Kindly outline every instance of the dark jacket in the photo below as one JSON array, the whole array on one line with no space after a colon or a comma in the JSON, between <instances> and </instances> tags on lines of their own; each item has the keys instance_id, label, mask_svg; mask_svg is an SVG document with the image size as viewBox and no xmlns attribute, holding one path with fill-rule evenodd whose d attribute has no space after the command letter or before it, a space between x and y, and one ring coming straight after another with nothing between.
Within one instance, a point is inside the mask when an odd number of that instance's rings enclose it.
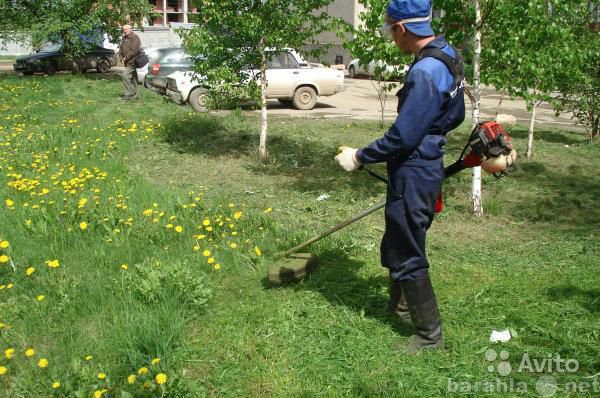
<instances>
[{"instance_id":1,"label":"dark jacket","mask_svg":"<svg viewBox=\"0 0 600 398\"><path fill-rule=\"evenodd\" d=\"M138 36L132 31L130 34L124 37L121 43L119 53L125 66L134 66L134 60L136 56L140 51L141 47L141 42Z\"/></svg>"},{"instance_id":2,"label":"dark jacket","mask_svg":"<svg viewBox=\"0 0 600 398\"><path fill-rule=\"evenodd\" d=\"M444 154L445 134L460 125L465 116L464 93L463 87L455 87L453 76L444 63L438 59L426 57L413 64L408 73L403 89L397 94L399 98L397 119L384 136L358 151L357 156L360 163L372 163L389 161L393 159L397 165L413 159L434 160L441 160ZM436 47L453 58L456 58L456 50L447 43L441 35L425 47Z\"/></svg>"}]
</instances>

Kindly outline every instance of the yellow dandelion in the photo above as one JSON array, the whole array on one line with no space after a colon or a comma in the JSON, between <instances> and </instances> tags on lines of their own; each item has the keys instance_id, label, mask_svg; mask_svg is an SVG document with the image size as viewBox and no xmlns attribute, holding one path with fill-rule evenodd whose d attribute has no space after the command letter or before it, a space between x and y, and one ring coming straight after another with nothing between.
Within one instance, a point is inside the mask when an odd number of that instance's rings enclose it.
<instances>
[{"instance_id":1,"label":"yellow dandelion","mask_svg":"<svg viewBox=\"0 0 600 398\"><path fill-rule=\"evenodd\" d=\"M82 230L83 230L87 229L88 225L87 222L82 222L79 224L79 228Z\"/></svg>"},{"instance_id":2,"label":"yellow dandelion","mask_svg":"<svg viewBox=\"0 0 600 398\"><path fill-rule=\"evenodd\" d=\"M25 351L25 355L28 357L31 357L35 355L35 352L33 348L30 348Z\"/></svg>"},{"instance_id":3,"label":"yellow dandelion","mask_svg":"<svg viewBox=\"0 0 600 398\"><path fill-rule=\"evenodd\" d=\"M200 250L200 246L196 245L193 246L193 251L198 251Z\"/></svg>"},{"instance_id":4,"label":"yellow dandelion","mask_svg":"<svg viewBox=\"0 0 600 398\"><path fill-rule=\"evenodd\" d=\"M208 226L210 225L210 221L209 219L205 219L204 221L203 219L203 226Z\"/></svg>"},{"instance_id":5,"label":"yellow dandelion","mask_svg":"<svg viewBox=\"0 0 600 398\"><path fill-rule=\"evenodd\" d=\"M61 385L60 382L56 381L54 383L53 381L52 387L53 389L57 389L60 388Z\"/></svg>"},{"instance_id":6,"label":"yellow dandelion","mask_svg":"<svg viewBox=\"0 0 600 398\"><path fill-rule=\"evenodd\" d=\"M8 288L6 289L11 289L13 286L12 282L11 284L10 282L6 287Z\"/></svg>"},{"instance_id":7,"label":"yellow dandelion","mask_svg":"<svg viewBox=\"0 0 600 398\"><path fill-rule=\"evenodd\" d=\"M234 217L235 219L239 219L242 215L243 213L240 211L234 213Z\"/></svg>"},{"instance_id":8,"label":"yellow dandelion","mask_svg":"<svg viewBox=\"0 0 600 398\"><path fill-rule=\"evenodd\" d=\"M221 265L217 263L217 264L214 265L214 269L217 270L219 270L221 267Z\"/></svg>"},{"instance_id":9,"label":"yellow dandelion","mask_svg":"<svg viewBox=\"0 0 600 398\"><path fill-rule=\"evenodd\" d=\"M176 226L175 229L176 232L181 233L183 231L183 227L181 226Z\"/></svg>"},{"instance_id":10,"label":"yellow dandelion","mask_svg":"<svg viewBox=\"0 0 600 398\"><path fill-rule=\"evenodd\" d=\"M155 358L153 359L152 359L151 363L152 365L156 365L160 363L160 358Z\"/></svg>"},{"instance_id":11,"label":"yellow dandelion","mask_svg":"<svg viewBox=\"0 0 600 398\"><path fill-rule=\"evenodd\" d=\"M143 375L147 374L148 372L148 368L144 367L143 367L138 370L138 374Z\"/></svg>"},{"instance_id":12,"label":"yellow dandelion","mask_svg":"<svg viewBox=\"0 0 600 398\"><path fill-rule=\"evenodd\" d=\"M36 299L38 299L36 300L40 302L43 301L45 299L45 295L41 294L43 295L38 295Z\"/></svg>"},{"instance_id":13,"label":"yellow dandelion","mask_svg":"<svg viewBox=\"0 0 600 398\"><path fill-rule=\"evenodd\" d=\"M13 348L9 348L5 350L5 355L6 359L10 359L13 358L15 350Z\"/></svg>"},{"instance_id":14,"label":"yellow dandelion","mask_svg":"<svg viewBox=\"0 0 600 398\"><path fill-rule=\"evenodd\" d=\"M93 356L91 355L87 355L85 358L86 361L91 361L93 358Z\"/></svg>"},{"instance_id":15,"label":"yellow dandelion","mask_svg":"<svg viewBox=\"0 0 600 398\"><path fill-rule=\"evenodd\" d=\"M7 368L3 366L0 366L0 375L3 375L7 373Z\"/></svg>"},{"instance_id":16,"label":"yellow dandelion","mask_svg":"<svg viewBox=\"0 0 600 398\"><path fill-rule=\"evenodd\" d=\"M42 368L46 368L47 367L49 363L47 359L43 358L41 358L38 362L38 367Z\"/></svg>"},{"instance_id":17,"label":"yellow dandelion","mask_svg":"<svg viewBox=\"0 0 600 398\"><path fill-rule=\"evenodd\" d=\"M136 380L136 376L133 374L132 374L128 376L127 379L128 384L134 384Z\"/></svg>"},{"instance_id":18,"label":"yellow dandelion","mask_svg":"<svg viewBox=\"0 0 600 398\"><path fill-rule=\"evenodd\" d=\"M9 261L9 257L6 255L0 255L0 263L7 263Z\"/></svg>"},{"instance_id":19,"label":"yellow dandelion","mask_svg":"<svg viewBox=\"0 0 600 398\"><path fill-rule=\"evenodd\" d=\"M103 389L101 390L96 390L94 393L94 398L101 398L104 394L104 393L108 391L107 389Z\"/></svg>"},{"instance_id":20,"label":"yellow dandelion","mask_svg":"<svg viewBox=\"0 0 600 398\"><path fill-rule=\"evenodd\" d=\"M101 380L107 379L106 378L106 374L102 372L100 372L99 374L98 372L97 378Z\"/></svg>"},{"instance_id":21,"label":"yellow dandelion","mask_svg":"<svg viewBox=\"0 0 600 398\"><path fill-rule=\"evenodd\" d=\"M8 241L4 240L2 241L0 241L0 248L5 249L9 247L10 245Z\"/></svg>"},{"instance_id":22,"label":"yellow dandelion","mask_svg":"<svg viewBox=\"0 0 600 398\"><path fill-rule=\"evenodd\" d=\"M255 246L254 249L255 252L257 256L261 256L262 254L261 250L257 247L259 246Z\"/></svg>"},{"instance_id":23,"label":"yellow dandelion","mask_svg":"<svg viewBox=\"0 0 600 398\"><path fill-rule=\"evenodd\" d=\"M14 201L10 199L6 199L5 202L6 206L11 207L15 206L14 205Z\"/></svg>"},{"instance_id":24,"label":"yellow dandelion","mask_svg":"<svg viewBox=\"0 0 600 398\"><path fill-rule=\"evenodd\" d=\"M26 275L29 276L30 276L37 270L33 267L28 267L26 270Z\"/></svg>"},{"instance_id":25,"label":"yellow dandelion","mask_svg":"<svg viewBox=\"0 0 600 398\"><path fill-rule=\"evenodd\" d=\"M168 229L172 229L173 228L173 224L170 224L170 223L166 225L167 230Z\"/></svg>"},{"instance_id":26,"label":"yellow dandelion","mask_svg":"<svg viewBox=\"0 0 600 398\"><path fill-rule=\"evenodd\" d=\"M209 226L210 227L206 227L206 231L209 232L213 231L213 228Z\"/></svg>"},{"instance_id":27,"label":"yellow dandelion","mask_svg":"<svg viewBox=\"0 0 600 398\"><path fill-rule=\"evenodd\" d=\"M211 257L212 258L210 258L207 260L208 264L212 264L215 263L215 259Z\"/></svg>"},{"instance_id":28,"label":"yellow dandelion","mask_svg":"<svg viewBox=\"0 0 600 398\"><path fill-rule=\"evenodd\" d=\"M146 209L143 213L143 215L148 216L152 215L153 211L152 209Z\"/></svg>"},{"instance_id":29,"label":"yellow dandelion","mask_svg":"<svg viewBox=\"0 0 600 398\"><path fill-rule=\"evenodd\" d=\"M155 378L156 383L160 385L164 384L166 383L168 378L166 374L162 373L158 373Z\"/></svg>"},{"instance_id":30,"label":"yellow dandelion","mask_svg":"<svg viewBox=\"0 0 600 398\"><path fill-rule=\"evenodd\" d=\"M238 247L236 243L230 243L230 247L233 249L237 248Z\"/></svg>"},{"instance_id":31,"label":"yellow dandelion","mask_svg":"<svg viewBox=\"0 0 600 398\"><path fill-rule=\"evenodd\" d=\"M197 238L198 240L202 240L202 239L206 238L206 235L198 235Z\"/></svg>"},{"instance_id":32,"label":"yellow dandelion","mask_svg":"<svg viewBox=\"0 0 600 398\"><path fill-rule=\"evenodd\" d=\"M123 270L128 270L128 264L121 264L120 268Z\"/></svg>"},{"instance_id":33,"label":"yellow dandelion","mask_svg":"<svg viewBox=\"0 0 600 398\"><path fill-rule=\"evenodd\" d=\"M49 260L45 262L48 266L48 267L52 268L56 268L60 266L59 260L55 259L56 260Z\"/></svg>"},{"instance_id":34,"label":"yellow dandelion","mask_svg":"<svg viewBox=\"0 0 600 398\"><path fill-rule=\"evenodd\" d=\"M272 212L273 209L269 207L270 208L265 209L264 212L267 213Z\"/></svg>"},{"instance_id":35,"label":"yellow dandelion","mask_svg":"<svg viewBox=\"0 0 600 398\"><path fill-rule=\"evenodd\" d=\"M203 256L208 257L212 254L211 253L210 250L204 250L203 252Z\"/></svg>"}]
</instances>

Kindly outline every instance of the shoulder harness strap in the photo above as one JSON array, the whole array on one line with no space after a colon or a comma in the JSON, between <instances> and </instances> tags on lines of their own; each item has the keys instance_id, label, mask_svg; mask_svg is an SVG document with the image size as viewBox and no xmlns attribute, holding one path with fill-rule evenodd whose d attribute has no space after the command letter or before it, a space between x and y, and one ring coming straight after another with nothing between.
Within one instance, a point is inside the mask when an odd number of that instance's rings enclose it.
<instances>
[{"instance_id":1,"label":"shoulder harness strap","mask_svg":"<svg viewBox=\"0 0 600 398\"><path fill-rule=\"evenodd\" d=\"M462 85L465 76L463 60L459 53L455 48L456 59L443 52L438 46L430 46L423 49L413 63L415 64L424 58L429 57L435 58L444 63L451 73L454 79L454 86L451 91L454 91Z\"/></svg>"}]
</instances>

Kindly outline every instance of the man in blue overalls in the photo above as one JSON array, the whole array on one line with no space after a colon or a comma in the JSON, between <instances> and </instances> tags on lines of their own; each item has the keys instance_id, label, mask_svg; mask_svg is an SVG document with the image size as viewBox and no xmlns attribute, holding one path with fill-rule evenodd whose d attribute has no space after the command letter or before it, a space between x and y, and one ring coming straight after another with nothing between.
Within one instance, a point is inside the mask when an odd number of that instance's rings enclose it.
<instances>
[{"instance_id":1,"label":"man in blue overalls","mask_svg":"<svg viewBox=\"0 0 600 398\"><path fill-rule=\"evenodd\" d=\"M431 0L391 0L387 8L383 32L392 36L397 47L405 54L412 54L416 57L409 70L403 87L398 93L398 115L394 123L384 135L367 146L360 149L344 147L335 160L347 171L354 171L362 164L387 162L388 178L387 198L385 212L386 229L381 244L381 261L383 266L389 269L390 281L390 307L404 319L412 321L416 331L406 347L408 353L415 353L424 348L443 348L441 322L434 292L428 272L429 265L425 249L426 233L433 221L436 200L441 191L444 177L443 156L447 133L460 125L464 119L465 114L463 80L464 74L463 64L457 51L445 41L443 35L436 38L430 24L432 8Z\"/></svg>"}]
</instances>

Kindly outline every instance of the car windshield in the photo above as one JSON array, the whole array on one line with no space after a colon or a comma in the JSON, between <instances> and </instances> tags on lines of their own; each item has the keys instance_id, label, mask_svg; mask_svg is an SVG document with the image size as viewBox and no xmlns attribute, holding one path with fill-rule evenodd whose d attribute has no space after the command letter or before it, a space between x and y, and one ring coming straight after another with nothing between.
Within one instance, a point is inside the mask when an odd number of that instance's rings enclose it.
<instances>
[{"instance_id":1,"label":"car windshield","mask_svg":"<svg viewBox=\"0 0 600 398\"><path fill-rule=\"evenodd\" d=\"M52 43L48 43L41 47L39 51L42 52L51 52L60 51L61 47L61 44Z\"/></svg>"}]
</instances>

